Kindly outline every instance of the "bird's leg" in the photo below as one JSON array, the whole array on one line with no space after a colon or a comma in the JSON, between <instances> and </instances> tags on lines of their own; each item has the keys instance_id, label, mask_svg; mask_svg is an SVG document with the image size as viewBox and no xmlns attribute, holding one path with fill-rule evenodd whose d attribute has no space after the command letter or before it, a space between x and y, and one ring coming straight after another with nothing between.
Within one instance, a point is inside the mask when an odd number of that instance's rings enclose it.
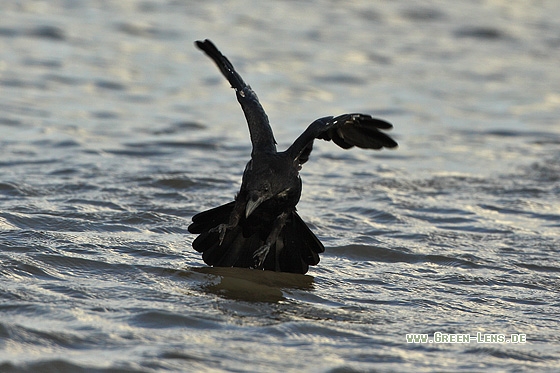
<instances>
[{"instance_id":1,"label":"bird's leg","mask_svg":"<svg viewBox=\"0 0 560 373\"><path fill-rule=\"evenodd\" d=\"M230 215L228 223L222 223L211 229L208 231L213 233L215 232L219 233L219 245L221 246L225 237L227 230L234 228L238 225L239 221L244 210L244 204L239 201L237 201L231 214Z\"/></svg>"},{"instance_id":2,"label":"bird's leg","mask_svg":"<svg viewBox=\"0 0 560 373\"><path fill-rule=\"evenodd\" d=\"M289 211L286 211L278 215L273 224L273 226L264 244L258 249L254 252L253 257L255 261L255 268L262 269L263 264L269 252L272 245L277 241L278 237L284 226L289 215Z\"/></svg>"}]
</instances>

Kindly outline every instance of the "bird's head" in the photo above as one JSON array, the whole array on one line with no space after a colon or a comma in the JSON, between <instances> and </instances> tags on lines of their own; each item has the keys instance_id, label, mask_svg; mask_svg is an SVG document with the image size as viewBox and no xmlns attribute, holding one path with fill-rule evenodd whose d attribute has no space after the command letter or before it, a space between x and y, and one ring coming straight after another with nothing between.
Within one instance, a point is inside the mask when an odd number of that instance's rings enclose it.
<instances>
[{"instance_id":1,"label":"bird's head","mask_svg":"<svg viewBox=\"0 0 560 373\"><path fill-rule=\"evenodd\" d=\"M248 191L246 205L245 214L248 218L254 211L259 206L265 201L273 197L273 196L270 192L270 188L267 184L259 186L260 187L256 188Z\"/></svg>"},{"instance_id":2,"label":"bird's head","mask_svg":"<svg viewBox=\"0 0 560 373\"><path fill-rule=\"evenodd\" d=\"M247 165L244 171L242 185L240 193L246 200L246 205L245 214L247 218L264 202L273 198L286 196L290 190L301 186L299 179L296 172L294 180L293 167L287 167L281 160L273 161L269 159L253 158Z\"/></svg>"}]
</instances>

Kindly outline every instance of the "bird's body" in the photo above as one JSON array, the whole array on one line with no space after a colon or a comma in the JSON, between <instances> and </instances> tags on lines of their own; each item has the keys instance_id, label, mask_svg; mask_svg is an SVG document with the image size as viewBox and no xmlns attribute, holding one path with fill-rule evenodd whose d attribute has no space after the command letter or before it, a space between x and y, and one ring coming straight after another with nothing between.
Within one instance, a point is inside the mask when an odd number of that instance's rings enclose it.
<instances>
[{"instance_id":1,"label":"bird's body","mask_svg":"<svg viewBox=\"0 0 560 373\"><path fill-rule=\"evenodd\" d=\"M247 267L286 272L306 273L310 265L316 265L319 261L319 255L325 248L295 211L301 195L302 187L299 171L310 155L314 139L331 140L341 147L347 149L354 146L377 149L397 146L396 142L378 129L391 129L391 124L364 114L346 114L336 117L327 117L316 120L304 131L286 151L278 152L272 130L267 117L254 92L242 79L227 58L221 54L210 40L196 42L197 46L213 59L235 91L248 123L253 149L243 175L241 187L235 201L195 215L188 231L199 235L193 242L193 247L203 254L204 261L210 266Z\"/></svg>"}]
</instances>

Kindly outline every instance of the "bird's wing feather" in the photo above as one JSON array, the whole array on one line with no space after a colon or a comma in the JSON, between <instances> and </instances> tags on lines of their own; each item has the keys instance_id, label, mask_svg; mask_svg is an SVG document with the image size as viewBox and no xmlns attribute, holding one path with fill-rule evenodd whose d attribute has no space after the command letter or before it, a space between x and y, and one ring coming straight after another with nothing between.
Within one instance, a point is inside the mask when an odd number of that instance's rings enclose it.
<instances>
[{"instance_id":1,"label":"bird's wing feather","mask_svg":"<svg viewBox=\"0 0 560 373\"><path fill-rule=\"evenodd\" d=\"M276 152L276 144L271 127L270 128L269 120L255 93L250 86L245 83L232 64L217 48L209 39L202 41L196 41L196 46L207 54L216 64L224 76L235 90L237 98L245 115L249 128L253 149L253 154L259 152Z\"/></svg>"},{"instance_id":2,"label":"bird's wing feather","mask_svg":"<svg viewBox=\"0 0 560 373\"><path fill-rule=\"evenodd\" d=\"M399 145L388 135L380 131L393 128L391 124L383 120L374 118L369 115L361 114L344 114L336 117L326 117L318 119L309 125L307 129L299 136L286 152L296 161L302 164L307 161L311 152L314 139L322 139L328 141L332 141L340 147L344 149L348 149L356 146L360 148L369 149L393 148Z\"/></svg>"}]
</instances>

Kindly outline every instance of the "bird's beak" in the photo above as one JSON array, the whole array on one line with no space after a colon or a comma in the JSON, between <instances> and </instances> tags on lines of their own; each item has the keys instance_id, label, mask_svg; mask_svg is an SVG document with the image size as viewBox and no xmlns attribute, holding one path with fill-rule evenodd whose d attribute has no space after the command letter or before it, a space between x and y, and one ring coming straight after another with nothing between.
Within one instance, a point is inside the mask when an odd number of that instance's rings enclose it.
<instances>
[{"instance_id":1,"label":"bird's beak","mask_svg":"<svg viewBox=\"0 0 560 373\"><path fill-rule=\"evenodd\" d=\"M261 196L255 199L251 198L250 198L246 205L246 218L248 218L261 203L266 199L264 196Z\"/></svg>"}]
</instances>

